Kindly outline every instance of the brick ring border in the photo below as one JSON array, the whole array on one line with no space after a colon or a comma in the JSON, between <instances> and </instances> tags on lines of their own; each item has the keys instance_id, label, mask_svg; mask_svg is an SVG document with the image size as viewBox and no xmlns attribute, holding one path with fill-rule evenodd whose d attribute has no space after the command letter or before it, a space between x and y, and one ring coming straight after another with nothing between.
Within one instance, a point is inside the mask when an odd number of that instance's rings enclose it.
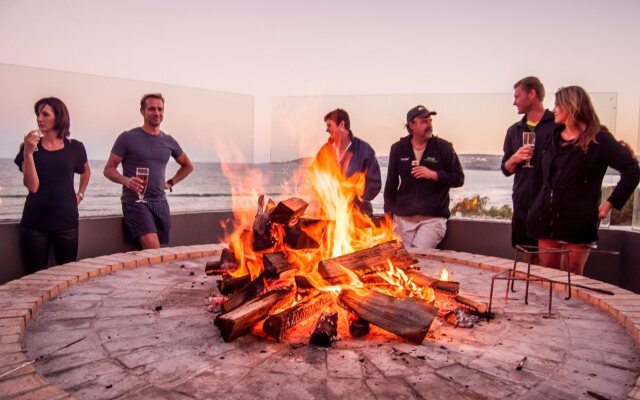
<instances>
[{"instance_id":1,"label":"brick ring border","mask_svg":"<svg viewBox=\"0 0 640 400\"><path fill-rule=\"evenodd\" d=\"M115 273L121 270L154 265L169 261L213 256L222 252L223 246L215 244L184 246L120 253L90 258L46 269L10 282L0 286L0 375L30 361L22 351L22 341L27 323L42 305L68 287L95 277ZM593 292L572 286L572 296L576 296L613 316L616 320L633 338L636 346L640 346L640 295L613 285L582 276L572 275L572 282L612 291L613 296ZM23 367L0 379L0 399L35 399L62 400L75 399L71 395L51 384L30 364ZM414 256L431 260L458 264L496 272L513 268L513 260L447 250L418 250L411 252ZM549 279L560 279L567 276L565 272L533 265L530 270L532 275ZM627 396L626 400L640 400L640 377ZM566 291L567 285L555 282L554 289L560 292ZM525 272L517 272L523 277Z\"/></svg>"}]
</instances>

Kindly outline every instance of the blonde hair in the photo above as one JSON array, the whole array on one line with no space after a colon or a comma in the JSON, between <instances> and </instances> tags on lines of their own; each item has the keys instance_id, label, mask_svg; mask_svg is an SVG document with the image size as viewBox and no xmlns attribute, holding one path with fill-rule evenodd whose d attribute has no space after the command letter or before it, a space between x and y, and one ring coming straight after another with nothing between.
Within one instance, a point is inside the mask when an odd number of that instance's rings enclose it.
<instances>
[{"instance_id":1,"label":"blonde hair","mask_svg":"<svg viewBox=\"0 0 640 400\"><path fill-rule=\"evenodd\" d=\"M586 129L577 137L577 144L586 154L589 144L596 143L595 136L603 128L595 111L589 96L583 88L576 86L567 86L559 89L555 94L555 100L557 105L565 110L571 123L575 126L583 123Z\"/></svg>"}]
</instances>

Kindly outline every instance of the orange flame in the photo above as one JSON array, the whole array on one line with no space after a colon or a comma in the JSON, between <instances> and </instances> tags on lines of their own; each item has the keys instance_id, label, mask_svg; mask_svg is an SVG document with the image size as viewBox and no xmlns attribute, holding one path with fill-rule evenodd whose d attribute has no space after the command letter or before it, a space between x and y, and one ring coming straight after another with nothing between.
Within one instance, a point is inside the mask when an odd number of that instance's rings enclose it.
<instances>
[{"instance_id":1,"label":"orange flame","mask_svg":"<svg viewBox=\"0 0 640 400\"><path fill-rule=\"evenodd\" d=\"M441 272L440 277L439 279L442 281L448 281L449 279L449 273L445 266Z\"/></svg>"},{"instance_id":2,"label":"orange flame","mask_svg":"<svg viewBox=\"0 0 640 400\"><path fill-rule=\"evenodd\" d=\"M275 223L270 233L277 243L264 251L254 251L252 245L254 234L252 228L256 213L257 200L263 192L263 177L257 170L246 165L222 164L222 169L230 182L233 196L234 230L226 239L241 265L233 276L251 275L252 280L263 271L262 254L283 250L290 263L298 268L297 275L302 275L316 288L337 294L344 288L351 290L364 290L365 286L358 276L347 268L342 267L349 279L339 285L330 285L317 273L318 262L368 248L396 238L393 229L393 222L387 217L376 225L370 217L360 212L355 202L365 192L365 173L357 173L349 178L345 178L330 146L324 146L310 165L302 163L300 171L282 185L279 191L282 195L282 200L296 196L309 203L304 217L317 219L324 223L296 225L308 236L319 244L319 248L305 249L294 249L284 242L285 227ZM389 269L379 273L382 280L388 284L374 289L385 293L403 297L415 297L430 301L434 300L433 289L419 287L401 270L397 268L389 261ZM257 213L269 211L269 205L258 204ZM279 202L273 198L272 208Z\"/></svg>"}]
</instances>

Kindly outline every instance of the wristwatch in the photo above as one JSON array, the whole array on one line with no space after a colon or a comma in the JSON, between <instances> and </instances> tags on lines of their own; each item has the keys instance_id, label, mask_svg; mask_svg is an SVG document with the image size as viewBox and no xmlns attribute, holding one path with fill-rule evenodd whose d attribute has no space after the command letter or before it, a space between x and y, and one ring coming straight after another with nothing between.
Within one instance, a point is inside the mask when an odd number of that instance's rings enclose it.
<instances>
[{"instance_id":1,"label":"wristwatch","mask_svg":"<svg viewBox=\"0 0 640 400\"><path fill-rule=\"evenodd\" d=\"M167 184L169 185L169 189L171 193L173 190L174 183L173 179L169 179L168 181L167 179Z\"/></svg>"}]
</instances>

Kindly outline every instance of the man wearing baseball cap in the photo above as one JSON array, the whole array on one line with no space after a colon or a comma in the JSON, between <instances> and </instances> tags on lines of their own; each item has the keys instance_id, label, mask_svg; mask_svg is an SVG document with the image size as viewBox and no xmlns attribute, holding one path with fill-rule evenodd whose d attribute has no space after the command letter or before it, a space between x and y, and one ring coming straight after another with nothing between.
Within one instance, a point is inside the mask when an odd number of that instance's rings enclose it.
<instances>
[{"instance_id":1,"label":"man wearing baseball cap","mask_svg":"<svg viewBox=\"0 0 640 400\"><path fill-rule=\"evenodd\" d=\"M434 111L430 111L421 104L408 111L407 116L406 128L409 134L393 144L390 151L387 177L384 192L384 211L393 217L397 232L406 247L435 248L443 238L446 232L446 221L450 217L449 202L449 189L464 185L464 174L459 160L451 143L434 135L431 116L438 114Z\"/></svg>"}]
</instances>

